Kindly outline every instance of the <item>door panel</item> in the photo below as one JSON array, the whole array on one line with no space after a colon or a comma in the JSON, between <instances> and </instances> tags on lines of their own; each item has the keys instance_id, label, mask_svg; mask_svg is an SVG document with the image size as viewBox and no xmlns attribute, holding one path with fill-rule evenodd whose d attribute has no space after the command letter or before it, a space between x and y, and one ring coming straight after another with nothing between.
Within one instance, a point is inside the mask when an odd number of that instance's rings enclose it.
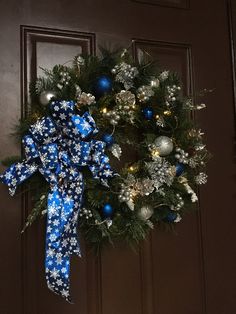
<instances>
[{"instance_id":1,"label":"door panel","mask_svg":"<svg viewBox=\"0 0 236 314\"><path fill-rule=\"evenodd\" d=\"M22 52L22 65L23 79L22 92L25 102L30 102L29 93L29 85L31 80L35 80L36 77L44 73L40 67L47 68L51 68L58 63L63 64L71 60L75 55L83 53L91 54L95 54L95 35L91 33L74 32L65 30L61 31L50 29L35 27L21 26ZM47 300L47 291L44 272L45 221L36 222L31 230L27 230L22 239L24 252L23 257L24 257L23 264L24 271L23 275L25 306L26 313L30 313L33 311L36 313L46 313L51 310L52 311L66 309L67 313L74 313L74 308L70 307L61 300L57 302L58 296L52 295L47 302L40 302L40 300ZM81 308L83 312L87 311L87 283L91 281L87 278L86 257L82 259L72 259L72 277L71 284L72 290L75 283L80 283L74 290L78 293L72 298ZM31 209L28 195L24 195L24 206L23 211L25 220ZM84 295L82 300L76 299L80 295ZM25 115L28 108L24 108ZM83 251L86 256L85 247ZM55 299L57 305L54 307Z\"/></svg>"},{"instance_id":2,"label":"door panel","mask_svg":"<svg viewBox=\"0 0 236 314\"><path fill-rule=\"evenodd\" d=\"M44 274L44 252L45 220L38 221L21 237L20 231L30 208L27 195L10 198L5 187L0 186L1 199L0 210L1 215L0 294L0 314L73 314L77 313L96 314L236 314L236 272L235 225L236 215L234 145L235 134L231 48L230 35L232 40L234 19L229 20L230 7L228 1L180 0L114 0L71 2L63 0L52 1L2 0L0 4L0 45L0 124L2 128L0 138L0 157L19 153L20 149L8 135L15 121L27 111L25 104L28 99L29 82L41 73L39 66L48 67L59 62L65 62L77 53L84 52L93 54L98 45L131 47L136 58L146 52L159 60L161 68L178 71L185 87L184 94L196 94L204 88L215 90L200 100L207 103L208 109L195 117L206 132L208 145L214 156L209 165L209 183L200 192L200 205L198 211L187 216L176 228L176 234L169 234L159 230L153 231L136 253L120 244L115 248L106 248L99 257L93 255L82 241L83 259L72 258L71 289L75 305L70 305L47 289Z\"/></svg>"},{"instance_id":3,"label":"door panel","mask_svg":"<svg viewBox=\"0 0 236 314\"><path fill-rule=\"evenodd\" d=\"M203 313L205 306L205 298L204 300L205 285L203 273L203 265L201 230L201 226L200 211L185 218L184 224L178 225L175 231L175 236L155 230L152 233L149 240L149 255L144 254L144 258L152 259L152 266L148 270L153 280L153 291L154 307L161 313L171 313L174 303L176 308L181 313ZM150 41L144 41L134 40L134 50L138 56L143 51L157 60L163 70L169 69L178 73L184 85L184 95L194 95L192 77L192 57L191 48L188 44L169 43ZM181 287L189 287L183 291ZM184 259L179 257L184 255Z\"/></svg>"}]
</instances>

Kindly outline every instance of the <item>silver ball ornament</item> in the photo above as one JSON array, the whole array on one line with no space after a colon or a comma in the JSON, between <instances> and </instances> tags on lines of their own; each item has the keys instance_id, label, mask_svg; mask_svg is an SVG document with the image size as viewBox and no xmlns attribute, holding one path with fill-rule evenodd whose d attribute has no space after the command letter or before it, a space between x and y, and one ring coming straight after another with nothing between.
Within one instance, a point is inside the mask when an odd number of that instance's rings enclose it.
<instances>
[{"instance_id":1,"label":"silver ball ornament","mask_svg":"<svg viewBox=\"0 0 236 314\"><path fill-rule=\"evenodd\" d=\"M166 156L170 154L172 152L173 148L173 144L172 139L166 136L160 136L155 139L154 143L157 149L160 156Z\"/></svg>"},{"instance_id":2,"label":"silver ball ornament","mask_svg":"<svg viewBox=\"0 0 236 314\"><path fill-rule=\"evenodd\" d=\"M152 78L151 82L150 83L151 87L159 87L160 83L159 79L155 78Z\"/></svg>"},{"instance_id":3,"label":"silver ball ornament","mask_svg":"<svg viewBox=\"0 0 236 314\"><path fill-rule=\"evenodd\" d=\"M153 208L149 205L145 205L143 206L138 210L138 214L137 214L140 219L144 221L148 220L153 214L154 212Z\"/></svg>"},{"instance_id":4,"label":"silver ball ornament","mask_svg":"<svg viewBox=\"0 0 236 314\"><path fill-rule=\"evenodd\" d=\"M119 123L115 120L113 118L112 120L111 118L110 123L115 126L116 125Z\"/></svg>"},{"instance_id":5,"label":"silver ball ornament","mask_svg":"<svg viewBox=\"0 0 236 314\"><path fill-rule=\"evenodd\" d=\"M40 94L39 99L40 103L43 105L47 105L50 101L52 98L56 98L56 94L52 91L44 91Z\"/></svg>"}]
</instances>

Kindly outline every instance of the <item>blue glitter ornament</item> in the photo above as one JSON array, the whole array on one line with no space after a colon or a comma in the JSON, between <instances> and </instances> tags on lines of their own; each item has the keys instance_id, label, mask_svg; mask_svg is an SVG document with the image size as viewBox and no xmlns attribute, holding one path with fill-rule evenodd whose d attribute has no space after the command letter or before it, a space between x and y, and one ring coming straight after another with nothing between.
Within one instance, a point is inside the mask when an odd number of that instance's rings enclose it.
<instances>
[{"instance_id":1,"label":"blue glitter ornament","mask_svg":"<svg viewBox=\"0 0 236 314\"><path fill-rule=\"evenodd\" d=\"M167 215L164 220L166 222L171 223L175 222L175 221L177 217L177 213L173 211L170 211Z\"/></svg>"},{"instance_id":2,"label":"blue glitter ornament","mask_svg":"<svg viewBox=\"0 0 236 314\"><path fill-rule=\"evenodd\" d=\"M112 135L110 134L104 134L102 138L102 140L108 145L106 146L110 146L114 143L114 139Z\"/></svg>"},{"instance_id":3,"label":"blue glitter ornament","mask_svg":"<svg viewBox=\"0 0 236 314\"><path fill-rule=\"evenodd\" d=\"M94 89L94 93L96 97L100 97L104 95L105 93L109 93L111 91L112 87L112 79L105 75L102 76L98 77L95 82Z\"/></svg>"},{"instance_id":4,"label":"blue glitter ornament","mask_svg":"<svg viewBox=\"0 0 236 314\"><path fill-rule=\"evenodd\" d=\"M106 203L102 208L102 213L105 218L111 218L113 214L114 210L112 206L108 203Z\"/></svg>"},{"instance_id":5,"label":"blue glitter ornament","mask_svg":"<svg viewBox=\"0 0 236 314\"><path fill-rule=\"evenodd\" d=\"M148 120L151 120L153 117L153 109L150 107L146 107L143 109L143 113L144 117Z\"/></svg>"},{"instance_id":6,"label":"blue glitter ornament","mask_svg":"<svg viewBox=\"0 0 236 314\"><path fill-rule=\"evenodd\" d=\"M181 176L183 173L185 169L185 168L184 164L180 163L177 163L176 166L176 176Z\"/></svg>"}]
</instances>

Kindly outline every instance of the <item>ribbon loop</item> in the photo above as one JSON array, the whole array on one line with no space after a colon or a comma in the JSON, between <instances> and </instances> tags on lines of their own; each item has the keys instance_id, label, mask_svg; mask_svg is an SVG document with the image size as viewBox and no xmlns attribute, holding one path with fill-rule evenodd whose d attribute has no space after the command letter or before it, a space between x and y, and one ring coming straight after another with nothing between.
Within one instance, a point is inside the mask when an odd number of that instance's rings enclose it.
<instances>
[{"instance_id":1,"label":"ribbon loop","mask_svg":"<svg viewBox=\"0 0 236 314\"><path fill-rule=\"evenodd\" d=\"M73 101L54 101L50 103L50 108L52 112L52 115L57 124L57 125L62 126L66 125L68 121L69 118L74 114L75 106L75 102Z\"/></svg>"},{"instance_id":2,"label":"ribbon loop","mask_svg":"<svg viewBox=\"0 0 236 314\"><path fill-rule=\"evenodd\" d=\"M36 123L30 126L29 131L31 134L34 140L39 143L46 143L50 142L54 139L56 139L57 130L55 125L53 121L50 117L44 117L40 119L36 122Z\"/></svg>"},{"instance_id":3,"label":"ribbon loop","mask_svg":"<svg viewBox=\"0 0 236 314\"><path fill-rule=\"evenodd\" d=\"M10 195L13 196L15 193L17 186L33 175L38 169L38 164L34 163L29 163L26 161L24 161L20 163L16 163L10 166L0 178L2 182L8 186Z\"/></svg>"}]
</instances>

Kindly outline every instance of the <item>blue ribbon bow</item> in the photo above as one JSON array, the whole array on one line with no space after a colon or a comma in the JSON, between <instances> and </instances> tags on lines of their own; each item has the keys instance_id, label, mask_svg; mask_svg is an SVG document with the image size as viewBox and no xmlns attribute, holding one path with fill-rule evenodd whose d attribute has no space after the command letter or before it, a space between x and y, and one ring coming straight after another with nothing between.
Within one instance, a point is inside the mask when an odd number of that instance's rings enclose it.
<instances>
[{"instance_id":1,"label":"blue ribbon bow","mask_svg":"<svg viewBox=\"0 0 236 314\"><path fill-rule=\"evenodd\" d=\"M24 137L22 141L24 146L26 159L22 162L14 164L7 169L4 174L0 176L1 181L8 185L10 194L14 195L17 186L28 178L38 170L50 184L50 190L48 195L45 268L47 284L52 291L63 296L66 300L70 302L69 282L70 266L70 255L73 254L80 256L80 248L78 240L77 229L78 216L81 206L84 187L83 176L81 170L83 166L88 166L94 178L99 179L103 185L107 185L107 179L113 176L114 174L110 166L108 157L104 154L106 143L91 138L99 131L96 127L95 122L90 114L86 112L81 116L75 113L75 102L71 101L53 101L51 105L52 117L44 117L39 120L29 128L29 134Z\"/></svg>"}]
</instances>

